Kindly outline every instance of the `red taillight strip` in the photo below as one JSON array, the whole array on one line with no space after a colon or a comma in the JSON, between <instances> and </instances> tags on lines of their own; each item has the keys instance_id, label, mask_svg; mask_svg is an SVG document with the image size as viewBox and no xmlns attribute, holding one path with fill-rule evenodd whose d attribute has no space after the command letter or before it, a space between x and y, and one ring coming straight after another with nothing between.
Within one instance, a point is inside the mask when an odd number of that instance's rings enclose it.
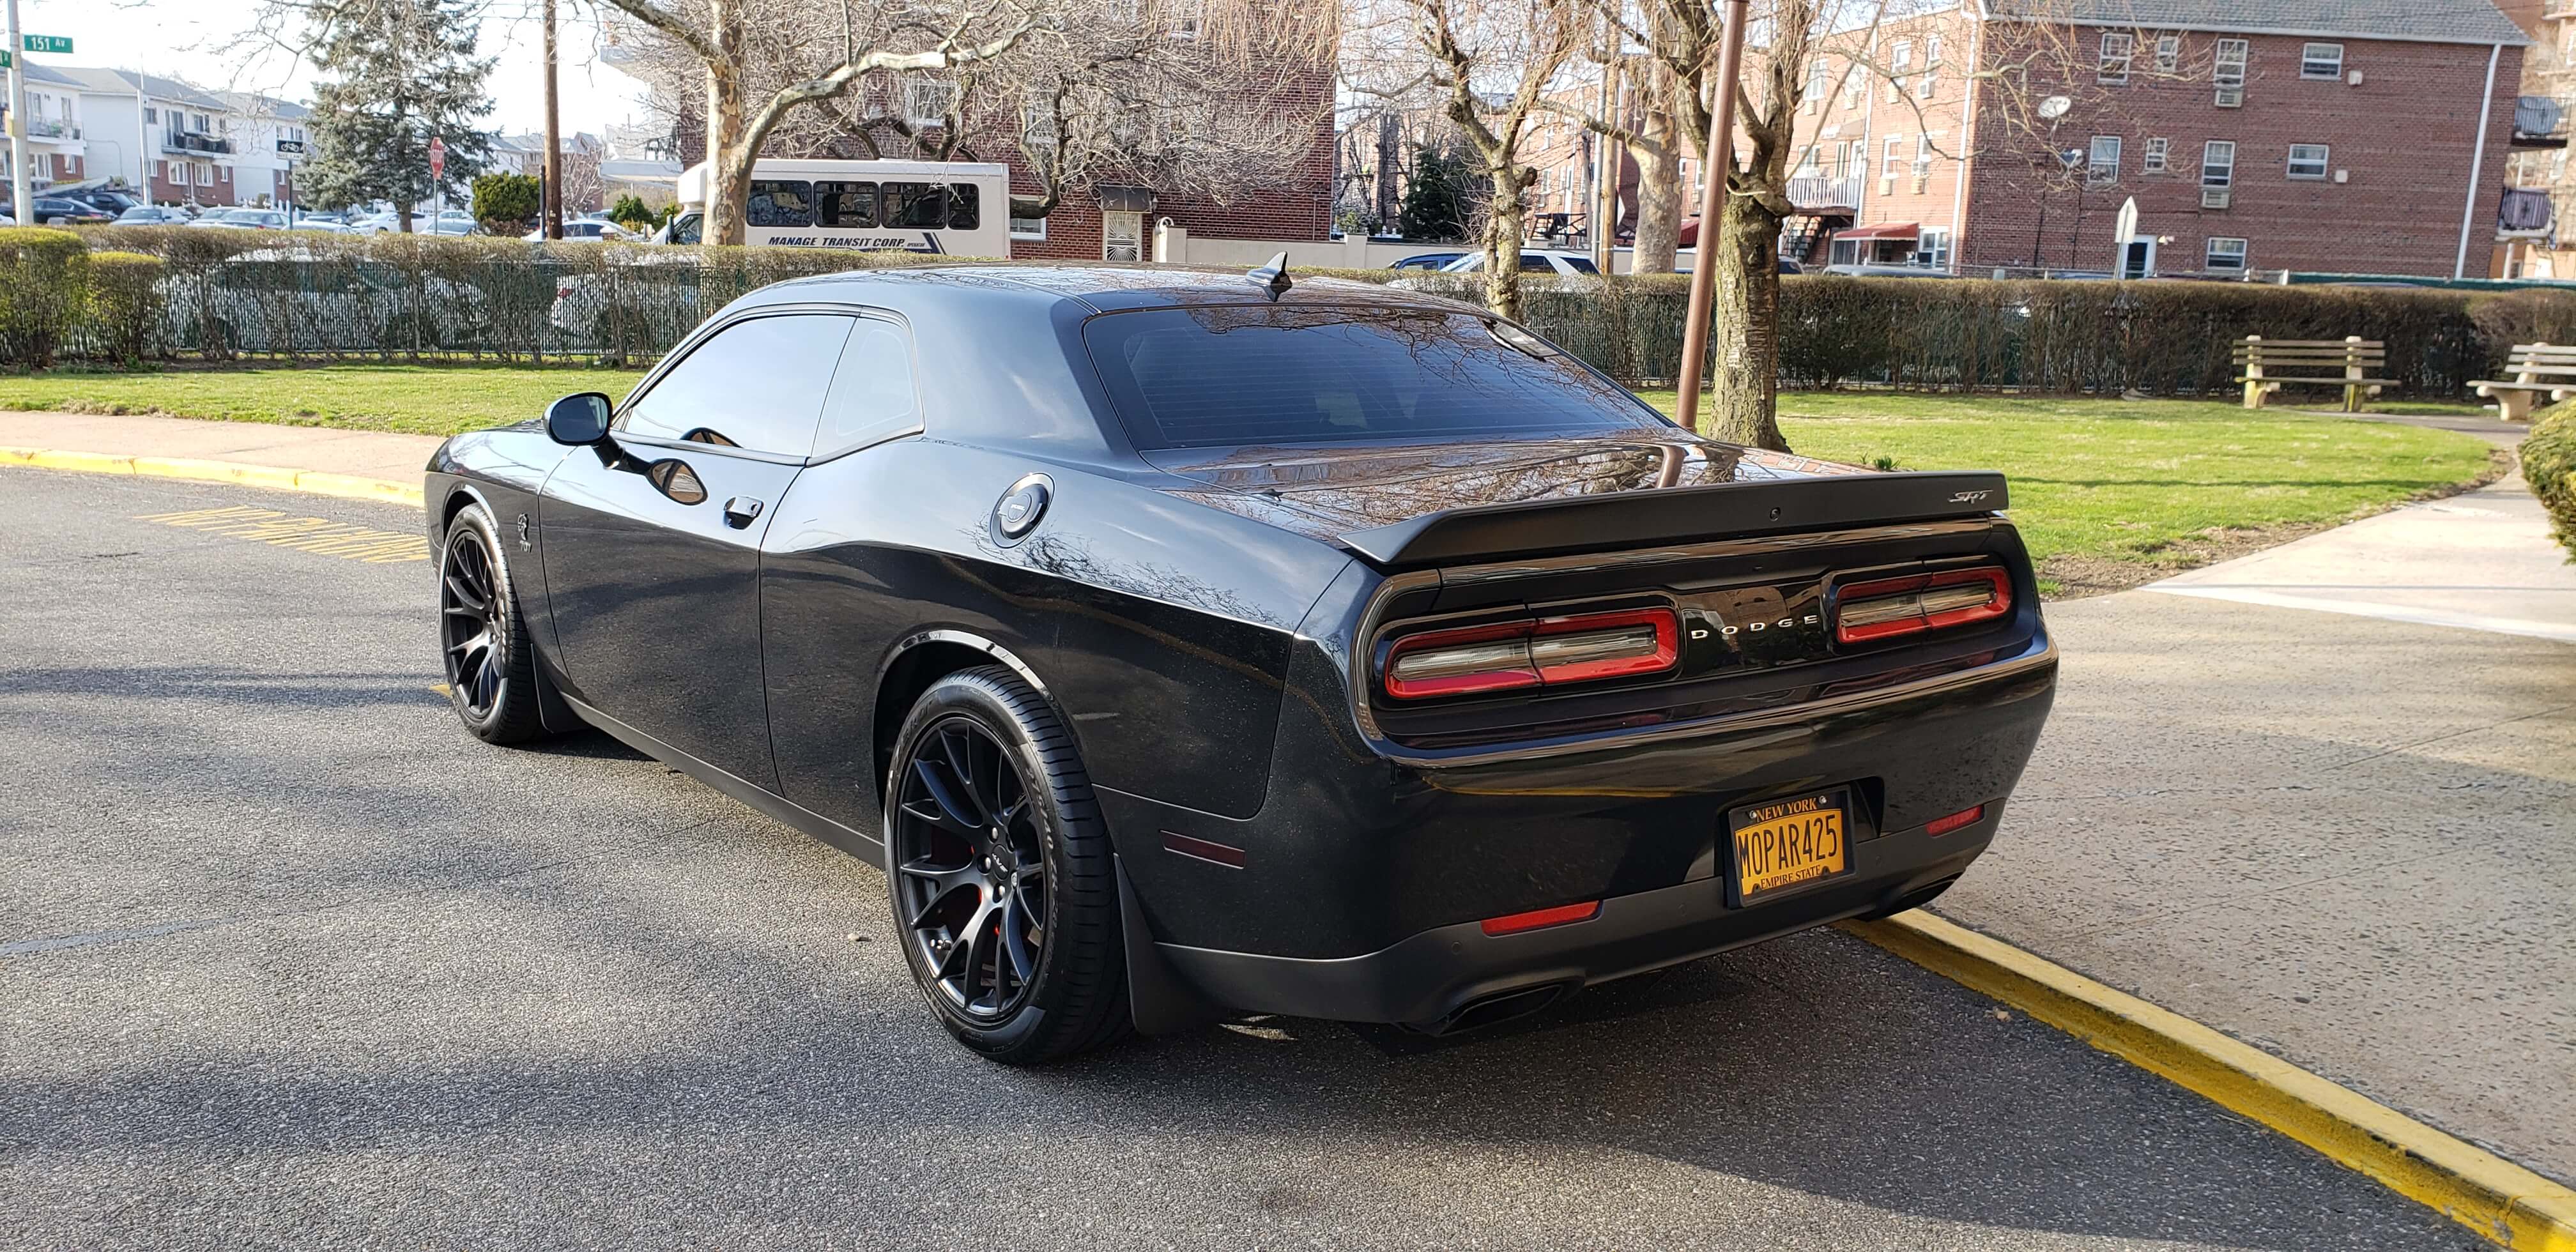
<instances>
[{"instance_id":1,"label":"red taillight strip","mask_svg":"<svg viewBox=\"0 0 2576 1252\"><path fill-rule=\"evenodd\" d=\"M1497 936L1590 920L1599 913L1599 901L1592 901L1551 907L1484 920L1480 927L1486 935Z\"/></svg>"},{"instance_id":2,"label":"red taillight strip","mask_svg":"<svg viewBox=\"0 0 2576 1252\"><path fill-rule=\"evenodd\" d=\"M2001 567L1981 567L1847 584L1835 590L1836 639L1842 643L1858 643L1998 618L2012 610L2012 588L2009 576Z\"/></svg>"},{"instance_id":3,"label":"red taillight strip","mask_svg":"<svg viewBox=\"0 0 2576 1252\"><path fill-rule=\"evenodd\" d=\"M1658 607L1515 621L1400 636L1389 645L1382 682L1387 695L1401 699L1450 696L1653 674L1671 669L1678 660L1678 618L1673 609Z\"/></svg>"},{"instance_id":4,"label":"red taillight strip","mask_svg":"<svg viewBox=\"0 0 2576 1252\"><path fill-rule=\"evenodd\" d=\"M1975 823L1983 817L1983 804L1937 819L1925 825L1926 834L1933 837L1942 836Z\"/></svg>"}]
</instances>

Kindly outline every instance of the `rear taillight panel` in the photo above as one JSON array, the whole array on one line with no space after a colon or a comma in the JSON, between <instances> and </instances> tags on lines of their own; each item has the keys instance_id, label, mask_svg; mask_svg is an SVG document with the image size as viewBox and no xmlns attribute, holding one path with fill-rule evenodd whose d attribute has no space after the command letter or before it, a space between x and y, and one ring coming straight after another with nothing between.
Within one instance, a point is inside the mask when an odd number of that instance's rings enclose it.
<instances>
[{"instance_id":1,"label":"rear taillight panel","mask_svg":"<svg viewBox=\"0 0 2576 1252\"><path fill-rule=\"evenodd\" d=\"M1387 645L1380 669L1382 692L1396 700L1417 700L1648 677L1673 671L1680 657L1679 616L1669 606L1532 617L1451 629L1435 629L1396 634Z\"/></svg>"},{"instance_id":2,"label":"rear taillight panel","mask_svg":"<svg viewBox=\"0 0 2576 1252\"><path fill-rule=\"evenodd\" d=\"M2012 576L2001 566L1979 566L1839 583L1833 591L1831 612L1834 638L1841 645L1865 645L1916 634L1998 620L2009 616L2015 603Z\"/></svg>"}]
</instances>

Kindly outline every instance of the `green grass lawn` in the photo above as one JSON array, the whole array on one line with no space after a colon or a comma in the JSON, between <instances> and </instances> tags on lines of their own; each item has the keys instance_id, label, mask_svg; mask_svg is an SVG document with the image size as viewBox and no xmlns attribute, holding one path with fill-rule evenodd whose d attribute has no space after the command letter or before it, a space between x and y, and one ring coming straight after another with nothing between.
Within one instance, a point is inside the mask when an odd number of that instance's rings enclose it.
<instances>
[{"instance_id":1,"label":"green grass lawn","mask_svg":"<svg viewBox=\"0 0 2576 1252\"><path fill-rule=\"evenodd\" d=\"M1778 401L1783 435L1800 454L1867 465L1885 458L1904 470L1993 469L2008 475L2013 517L2047 576L2044 589L2112 589L2261 546L2481 478L2490 464L2488 444L2468 434L2272 409L2252 413L2231 402L2103 400L1835 392L1785 394ZM1673 392L1644 393L1669 414Z\"/></svg>"},{"instance_id":2,"label":"green grass lawn","mask_svg":"<svg viewBox=\"0 0 2576 1252\"><path fill-rule=\"evenodd\" d=\"M1799 453L1867 465L1884 458L1900 469L1995 469L2009 475L2014 516L2053 591L2110 589L2270 543L2477 479L2490 466L2487 444L2466 434L2273 409L2251 414L2231 402L2090 400L1839 392L1784 394L1780 402L1784 434ZM446 435L536 417L556 396L591 389L623 397L639 373L572 367L354 364L303 368L194 369L0 376L0 408L144 413ZM1669 412L1672 392L1645 393Z\"/></svg>"},{"instance_id":3,"label":"green grass lawn","mask_svg":"<svg viewBox=\"0 0 2576 1252\"><path fill-rule=\"evenodd\" d=\"M55 372L26 376L0 375L0 409L163 414L193 417L441 435L513 423L542 415L548 403L563 394L597 390L621 399L642 375L636 371L570 367L354 364L304 368L172 369L154 372Z\"/></svg>"}]
</instances>

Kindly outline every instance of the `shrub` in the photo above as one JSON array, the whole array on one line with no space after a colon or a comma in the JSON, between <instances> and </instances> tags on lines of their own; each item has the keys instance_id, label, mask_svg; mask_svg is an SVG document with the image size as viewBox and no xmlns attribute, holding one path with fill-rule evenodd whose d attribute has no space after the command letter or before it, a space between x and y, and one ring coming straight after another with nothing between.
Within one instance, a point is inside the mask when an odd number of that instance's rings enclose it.
<instances>
[{"instance_id":1,"label":"shrub","mask_svg":"<svg viewBox=\"0 0 2576 1252\"><path fill-rule=\"evenodd\" d=\"M2551 406L2535 416L2531 432L2520 447L2521 471L2549 513L2557 539L2569 550L2571 562L2576 562L2576 400Z\"/></svg>"},{"instance_id":2,"label":"shrub","mask_svg":"<svg viewBox=\"0 0 2576 1252\"><path fill-rule=\"evenodd\" d=\"M41 227L0 227L0 367L26 369L50 366L66 335L76 326L87 305L87 247L79 235L70 231Z\"/></svg>"},{"instance_id":3,"label":"shrub","mask_svg":"<svg viewBox=\"0 0 2576 1252\"><path fill-rule=\"evenodd\" d=\"M607 213L608 219L637 233L648 233L658 227L655 211L645 205L638 196L629 193L619 196Z\"/></svg>"},{"instance_id":4,"label":"shrub","mask_svg":"<svg viewBox=\"0 0 2576 1252\"><path fill-rule=\"evenodd\" d=\"M472 183L472 214L485 230L495 235L517 234L526 231L542 212L542 189L538 178L522 174L496 173L476 177Z\"/></svg>"},{"instance_id":5,"label":"shrub","mask_svg":"<svg viewBox=\"0 0 2576 1252\"><path fill-rule=\"evenodd\" d=\"M115 359L132 364L155 354L167 302L160 282L165 265L159 257L130 252L106 251L89 255L89 321L94 335Z\"/></svg>"}]
</instances>

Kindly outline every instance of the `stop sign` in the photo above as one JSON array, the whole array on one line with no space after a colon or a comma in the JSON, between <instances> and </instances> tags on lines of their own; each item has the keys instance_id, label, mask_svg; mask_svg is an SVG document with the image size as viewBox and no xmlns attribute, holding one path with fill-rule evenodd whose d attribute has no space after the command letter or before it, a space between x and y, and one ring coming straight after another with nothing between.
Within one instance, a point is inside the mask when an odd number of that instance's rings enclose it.
<instances>
[{"instance_id":1,"label":"stop sign","mask_svg":"<svg viewBox=\"0 0 2576 1252\"><path fill-rule=\"evenodd\" d=\"M441 138L434 136L430 142L428 151L430 167L434 179L442 177L446 150Z\"/></svg>"}]
</instances>

